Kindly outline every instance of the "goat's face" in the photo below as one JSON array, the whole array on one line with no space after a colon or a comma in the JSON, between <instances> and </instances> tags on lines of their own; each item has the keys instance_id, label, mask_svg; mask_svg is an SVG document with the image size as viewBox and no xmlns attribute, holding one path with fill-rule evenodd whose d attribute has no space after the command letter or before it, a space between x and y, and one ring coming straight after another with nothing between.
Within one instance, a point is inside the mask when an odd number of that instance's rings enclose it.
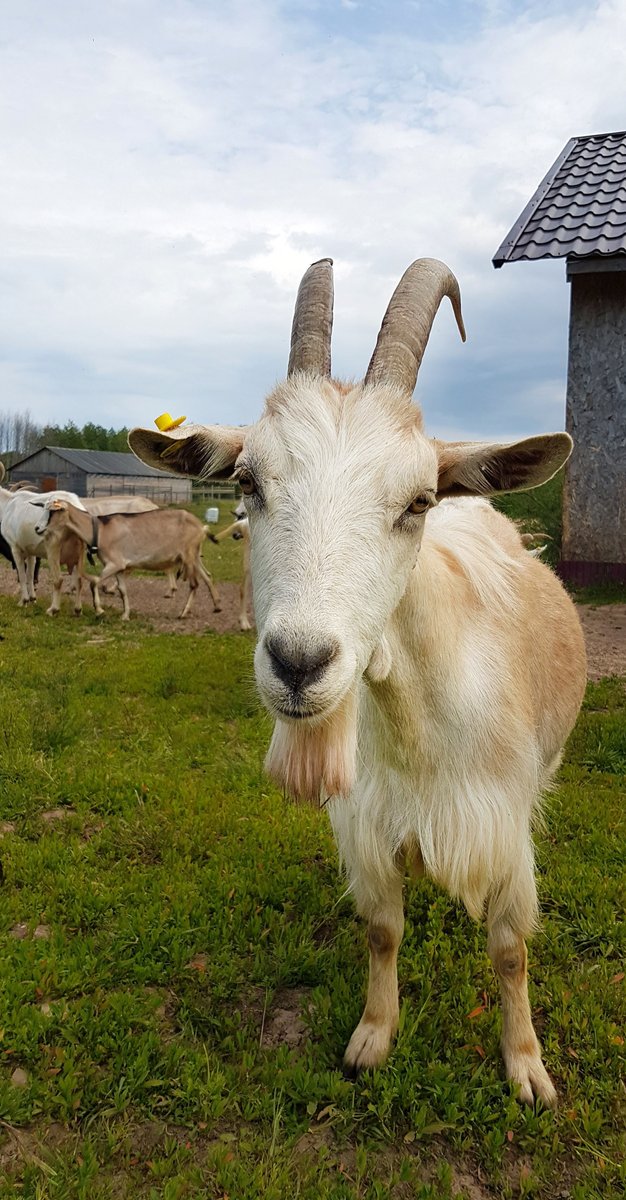
<instances>
[{"instance_id":1,"label":"goat's face","mask_svg":"<svg viewBox=\"0 0 626 1200\"><path fill-rule=\"evenodd\" d=\"M40 514L36 525L35 530L38 535L43 537L48 533L56 532L61 523L65 521L66 517L67 505L57 499L49 500L43 498L30 502L35 506L39 508Z\"/></svg>"},{"instance_id":2,"label":"goat's face","mask_svg":"<svg viewBox=\"0 0 626 1200\"><path fill-rule=\"evenodd\" d=\"M330 259L313 264L303 278L296 302L287 380L269 396L261 421L249 428L194 426L167 432L132 430L128 441L139 458L151 465L198 477L239 478L249 518L254 601L259 637L254 666L262 699L278 720L267 767L294 792L314 798L322 782L329 792L349 790L355 751L355 682L366 672L370 679L383 679L391 666L384 628L403 594L418 555L428 510L440 497L507 491L536 486L551 477L569 455L572 442L565 433L532 438L510 446L432 442L422 434L420 410L410 402L436 310L444 294L450 298L463 339L458 282L444 264L423 258L410 266L391 298L363 384L348 388L331 380L332 275Z\"/></svg>"},{"instance_id":3,"label":"goat's face","mask_svg":"<svg viewBox=\"0 0 626 1200\"><path fill-rule=\"evenodd\" d=\"M372 661L381 675L381 645L385 623L400 599L419 550L426 514L437 494L437 454L420 430L420 413L398 389L380 384L349 389L306 376L294 376L271 393L262 419L249 430L235 465L250 521L255 610L259 637L254 663L259 689L269 709L281 718L318 722L329 716Z\"/></svg>"}]
</instances>

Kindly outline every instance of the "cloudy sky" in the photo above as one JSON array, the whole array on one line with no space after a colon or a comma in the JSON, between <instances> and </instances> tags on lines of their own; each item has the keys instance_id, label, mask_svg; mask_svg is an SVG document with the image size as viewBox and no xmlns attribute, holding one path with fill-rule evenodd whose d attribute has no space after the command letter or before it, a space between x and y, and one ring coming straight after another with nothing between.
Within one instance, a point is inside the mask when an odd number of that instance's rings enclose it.
<instances>
[{"instance_id":1,"label":"cloudy sky","mask_svg":"<svg viewBox=\"0 0 626 1200\"><path fill-rule=\"evenodd\" d=\"M259 413L263 393L285 372L294 293L310 261L330 254L335 260L336 305L333 366L337 375L363 375L390 292L410 260L421 255L443 257L460 279L468 337L463 348L447 306L439 315L417 386L431 431L442 436L510 436L563 426L569 292L563 261L515 264L494 272L490 258L569 136L626 127L626 0L515 3L508 0L112 0L2 1L0 56L0 212L4 234L0 276L0 409L27 408L35 420L93 420L107 425L148 424L163 409L198 420L245 422Z\"/></svg>"}]
</instances>

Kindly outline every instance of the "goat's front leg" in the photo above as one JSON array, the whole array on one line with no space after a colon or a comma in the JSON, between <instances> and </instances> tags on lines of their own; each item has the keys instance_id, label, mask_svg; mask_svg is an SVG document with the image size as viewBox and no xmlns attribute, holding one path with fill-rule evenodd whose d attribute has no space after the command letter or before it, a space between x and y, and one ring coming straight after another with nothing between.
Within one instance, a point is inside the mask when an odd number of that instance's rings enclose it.
<instances>
[{"instance_id":1,"label":"goat's front leg","mask_svg":"<svg viewBox=\"0 0 626 1200\"><path fill-rule=\"evenodd\" d=\"M30 602L34 602L36 599L35 584L34 580L36 561L36 557L33 555L28 555L26 562L27 588L28 592L28 598Z\"/></svg>"},{"instance_id":2,"label":"goat's front leg","mask_svg":"<svg viewBox=\"0 0 626 1200\"><path fill-rule=\"evenodd\" d=\"M189 592L187 600L183 609L179 615L179 619L185 619L191 610L195 595L199 585L197 579L194 575L190 575L188 580L189 584Z\"/></svg>"},{"instance_id":3,"label":"goat's front leg","mask_svg":"<svg viewBox=\"0 0 626 1200\"><path fill-rule=\"evenodd\" d=\"M74 582L74 615L79 616L82 612L82 586L84 575L82 564L79 563L75 566L71 577Z\"/></svg>"},{"instance_id":4,"label":"goat's front leg","mask_svg":"<svg viewBox=\"0 0 626 1200\"><path fill-rule=\"evenodd\" d=\"M397 956L403 933L404 924L402 878L399 872L389 882L384 894L375 900L371 898L360 900L357 893L357 909L368 922L369 975L366 1005L360 1021L353 1033L344 1056L344 1064L348 1073L355 1074L364 1069L377 1067L385 1061L398 1026L399 1014L397 971Z\"/></svg>"},{"instance_id":5,"label":"goat's front leg","mask_svg":"<svg viewBox=\"0 0 626 1200\"><path fill-rule=\"evenodd\" d=\"M536 1096L547 1107L555 1107L557 1100L557 1094L542 1061L541 1050L532 1022L528 992L526 943L522 932L514 927L519 924L510 911L496 916L491 905L488 917L488 951L500 981L503 1017L501 1047L508 1079L519 1085L521 1099L531 1106Z\"/></svg>"},{"instance_id":6,"label":"goat's front leg","mask_svg":"<svg viewBox=\"0 0 626 1200\"><path fill-rule=\"evenodd\" d=\"M25 557L22 552L12 546L12 551L18 578L18 583L20 591L20 598L18 603L21 608L29 604L30 600L27 571L27 562Z\"/></svg>"},{"instance_id":7,"label":"goat's front leg","mask_svg":"<svg viewBox=\"0 0 626 1200\"><path fill-rule=\"evenodd\" d=\"M54 616L59 612L61 601L62 575L59 550L56 546L50 545L47 552L49 571L52 588L52 596L50 605L47 610L47 615Z\"/></svg>"}]
</instances>

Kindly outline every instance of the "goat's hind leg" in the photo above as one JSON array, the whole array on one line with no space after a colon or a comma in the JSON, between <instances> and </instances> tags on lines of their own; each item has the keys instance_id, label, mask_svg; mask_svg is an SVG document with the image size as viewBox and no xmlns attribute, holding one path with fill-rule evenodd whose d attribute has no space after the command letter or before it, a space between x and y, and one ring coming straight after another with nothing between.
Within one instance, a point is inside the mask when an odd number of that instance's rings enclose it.
<instances>
[{"instance_id":1,"label":"goat's hind leg","mask_svg":"<svg viewBox=\"0 0 626 1200\"><path fill-rule=\"evenodd\" d=\"M214 610L216 613L221 611L221 603L219 593L213 582L212 578L208 571L205 568L200 560L197 565L198 572L209 590L213 602Z\"/></svg>"},{"instance_id":2,"label":"goat's hind leg","mask_svg":"<svg viewBox=\"0 0 626 1200\"><path fill-rule=\"evenodd\" d=\"M404 926L402 879L400 872L396 871L378 897L360 897L357 888L355 896L359 913L368 921L369 975L366 1005L360 1021L353 1033L344 1056L344 1065L348 1074L355 1075L361 1070L380 1066L386 1059L398 1026L399 1012L397 970L397 957Z\"/></svg>"},{"instance_id":3,"label":"goat's hind leg","mask_svg":"<svg viewBox=\"0 0 626 1200\"><path fill-rule=\"evenodd\" d=\"M536 910L536 890L533 867L530 861L519 874L515 888L507 887L505 904L502 890L491 899L488 911L488 952L499 978L502 1003L502 1032L501 1047L508 1079L519 1085L521 1099L531 1106L536 1096L547 1107L555 1107L557 1100L556 1091L543 1064L540 1045L533 1026L528 993L526 937L532 932Z\"/></svg>"}]
</instances>

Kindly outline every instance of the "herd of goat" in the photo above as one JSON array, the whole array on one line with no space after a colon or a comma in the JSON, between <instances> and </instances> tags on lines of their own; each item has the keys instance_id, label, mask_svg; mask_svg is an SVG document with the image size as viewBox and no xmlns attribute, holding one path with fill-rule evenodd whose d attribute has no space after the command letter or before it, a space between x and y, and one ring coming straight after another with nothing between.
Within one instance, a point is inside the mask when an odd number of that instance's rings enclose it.
<instances>
[{"instance_id":1,"label":"herd of goat","mask_svg":"<svg viewBox=\"0 0 626 1200\"><path fill-rule=\"evenodd\" d=\"M228 536L244 539L244 566L239 623L242 629L249 629L248 608L250 593L248 558L248 524L242 507L235 511L236 522L217 535L209 535L209 528L187 510L163 509L146 497L121 495L102 498L80 498L74 493L62 490L40 493L32 485L20 483L0 488L0 552L17 571L21 607L35 601L40 558L47 558L52 592L48 615L55 615L60 609L63 566L70 577L76 615L82 611L82 583L89 585L96 615L103 615L100 591L118 590L123 603L123 621L131 616L125 575L134 570L168 573L167 597L174 595L179 577L188 583L189 593L179 617L186 618L201 580L206 584L216 613L220 611L220 596L202 560L202 546L207 535L217 542ZM102 568L99 576L85 570L85 559L100 561ZM4 481L5 467L0 462L0 484Z\"/></svg>"}]
</instances>

